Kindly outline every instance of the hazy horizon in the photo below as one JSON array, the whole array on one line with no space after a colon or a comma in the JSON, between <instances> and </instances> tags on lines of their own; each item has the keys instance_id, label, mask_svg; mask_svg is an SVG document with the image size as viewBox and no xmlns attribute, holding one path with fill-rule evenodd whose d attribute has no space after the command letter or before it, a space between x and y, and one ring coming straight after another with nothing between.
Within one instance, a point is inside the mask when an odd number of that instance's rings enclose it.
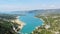
<instances>
[{"instance_id":1,"label":"hazy horizon","mask_svg":"<svg viewBox=\"0 0 60 34\"><path fill-rule=\"evenodd\" d=\"M56 9L60 8L60 0L0 0L0 11L21 11L28 10L32 10L45 9Z\"/></svg>"}]
</instances>

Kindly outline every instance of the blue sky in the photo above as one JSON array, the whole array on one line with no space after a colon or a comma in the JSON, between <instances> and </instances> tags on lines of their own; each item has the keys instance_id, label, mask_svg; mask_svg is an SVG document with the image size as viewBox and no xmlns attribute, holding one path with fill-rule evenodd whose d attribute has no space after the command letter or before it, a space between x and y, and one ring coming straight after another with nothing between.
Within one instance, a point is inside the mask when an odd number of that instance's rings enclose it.
<instances>
[{"instance_id":1,"label":"blue sky","mask_svg":"<svg viewBox=\"0 0 60 34\"><path fill-rule=\"evenodd\" d=\"M29 10L42 9L56 9L60 8L60 0L0 0L0 11L18 11L25 10Z\"/></svg>"}]
</instances>

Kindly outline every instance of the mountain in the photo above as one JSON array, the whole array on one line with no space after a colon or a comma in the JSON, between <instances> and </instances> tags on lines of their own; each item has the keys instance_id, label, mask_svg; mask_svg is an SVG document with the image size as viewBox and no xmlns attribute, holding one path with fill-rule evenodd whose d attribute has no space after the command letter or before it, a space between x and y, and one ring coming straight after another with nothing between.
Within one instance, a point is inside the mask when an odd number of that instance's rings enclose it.
<instances>
[{"instance_id":1,"label":"mountain","mask_svg":"<svg viewBox=\"0 0 60 34\"><path fill-rule=\"evenodd\" d=\"M45 9L47 10L41 9L43 10L36 10L24 11L11 11L3 12L1 11L0 13L12 14L24 15L28 13L31 14L31 13L38 14L47 14L56 13L60 14L60 9Z\"/></svg>"},{"instance_id":2,"label":"mountain","mask_svg":"<svg viewBox=\"0 0 60 34\"><path fill-rule=\"evenodd\" d=\"M43 10L36 10L28 11L28 13L32 13L39 14L60 14L60 9L45 9L47 10L41 9Z\"/></svg>"}]
</instances>

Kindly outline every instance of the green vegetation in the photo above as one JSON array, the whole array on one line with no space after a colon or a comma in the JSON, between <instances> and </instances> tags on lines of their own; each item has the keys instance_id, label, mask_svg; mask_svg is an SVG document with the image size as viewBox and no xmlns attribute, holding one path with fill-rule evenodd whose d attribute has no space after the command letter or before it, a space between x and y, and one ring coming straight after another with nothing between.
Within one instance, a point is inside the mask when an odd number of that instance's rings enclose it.
<instances>
[{"instance_id":1,"label":"green vegetation","mask_svg":"<svg viewBox=\"0 0 60 34\"><path fill-rule=\"evenodd\" d=\"M18 28L19 25L16 23L11 22L10 20L12 20L16 19L16 15L12 15L4 14L0 14L0 34L17 34L16 30L19 31ZM15 31L14 29L15 27Z\"/></svg>"},{"instance_id":2,"label":"green vegetation","mask_svg":"<svg viewBox=\"0 0 60 34\"><path fill-rule=\"evenodd\" d=\"M13 15L7 14L0 14L0 18L4 19L8 19L9 21L9 19L12 20L16 19L17 15Z\"/></svg>"},{"instance_id":3,"label":"green vegetation","mask_svg":"<svg viewBox=\"0 0 60 34\"><path fill-rule=\"evenodd\" d=\"M44 23L45 24L39 27L35 30L34 30L32 34L60 34L60 14L49 14L45 15L38 15L35 17L43 19Z\"/></svg>"}]
</instances>

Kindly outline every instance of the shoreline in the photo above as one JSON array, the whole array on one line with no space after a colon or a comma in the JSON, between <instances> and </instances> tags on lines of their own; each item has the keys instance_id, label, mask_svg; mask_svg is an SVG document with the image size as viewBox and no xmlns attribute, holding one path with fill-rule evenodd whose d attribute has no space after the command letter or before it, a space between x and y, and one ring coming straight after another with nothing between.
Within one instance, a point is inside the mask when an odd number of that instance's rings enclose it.
<instances>
[{"instance_id":1,"label":"shoreline","mask_svg":"<svg viewBox=\"0 0 60 34\"><path fill-rule=\"evenodd\" d=\"M44 24L45 21L41 18L37 18L39 19L43 22L42 25L42 26L46 24ZM41 26L38 26L34 29L37 29ZM33 17L36 18L38 17Z\"/></svg>"},{"instance_id":2,"label":"shoreline","mask_svg":"<svg viewBox=\"0 0 60 34\"><path fill-rule=\"evenodd\" d=\"M20 20L19 21L20 16L15 17L17 18L16 21L17 23L21 25L22 26L17 27L21 29L22 29L24 25L27 25L25 23Z\"/></svg>"},{"instance_id":3,"label":"shoreline","mask_svg":"<svg viewBox=\"0 0 60 34\"><path fill-rule=\"evenodd\" d=\"M43 23L42 25L44 25L44 23L45 21L41 18L37 18L40 19ZM38 17L33 17L36 18Z\"/></svg>"},{"instance_id":4,"label":"shoreline","mask_svg":"<svg viewBox=\"0 0 60 34\"><path fill-rule=\"evenodd\" d=\"M20 20L19 21L20 16L17 16L15 20L11 20L11 22L16 23L20 26L17 27L21 29L25 26L23 25L27 25L25 23Z\"/></svg>"},{"instance_id":5,"label":"shoreline","mask_svg":"<svg viewBox=\"0 0 60 34\"><path fill-rule=\"evenodd\" d=\"M43 26L45 21L41 18L39 19L44 23L42 24Z\"/></svg>"}]
</instances>

